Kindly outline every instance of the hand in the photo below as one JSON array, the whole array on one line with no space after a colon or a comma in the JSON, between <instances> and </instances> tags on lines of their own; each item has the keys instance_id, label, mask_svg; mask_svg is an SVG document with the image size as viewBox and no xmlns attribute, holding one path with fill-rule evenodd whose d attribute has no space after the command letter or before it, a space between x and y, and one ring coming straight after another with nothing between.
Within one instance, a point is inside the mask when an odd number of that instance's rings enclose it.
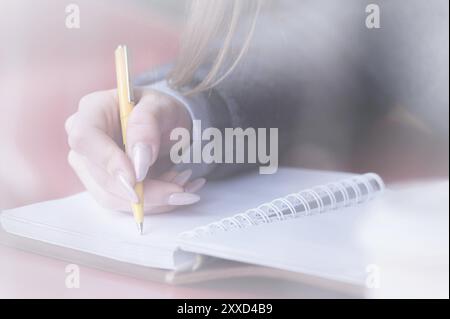
<instances>
[{"instance_id":1,"label":"hand","mask_svg":"<svg viewBox=\"0 0 450 319\"><path fill-rule=\"evenodd\" d=\"M189 170L179 173L167 169L173 166L169 157L170 148L174 143L169 139L171 130L179 126L191 130L191 118L184 106L171 97L148 88L135 88L135 95L138 102L128 117L127 138L127 153L123 151L119 111L116 90L94 92L82 98L77 112L68 118L65 125L68 136L68 142L71 149L67 159L86 188L102 206L114 210L131 211L130 203L139 201L133 187L136 182L144 181L144 206L146 213L157 213L169 211L177 206L191 204L199 200L199 196L193 193L203 186L205 179L199 179L187 184L192 172Z\"/></svg>"}]
</instances>

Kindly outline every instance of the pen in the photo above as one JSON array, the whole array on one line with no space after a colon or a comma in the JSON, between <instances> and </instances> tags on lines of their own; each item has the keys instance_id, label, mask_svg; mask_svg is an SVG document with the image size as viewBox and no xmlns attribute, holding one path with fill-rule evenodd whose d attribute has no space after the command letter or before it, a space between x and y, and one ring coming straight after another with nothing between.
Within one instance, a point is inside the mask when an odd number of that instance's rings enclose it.
<instances>
[{"instance_id":1,"label":"pen","mask_svg":"<svg viewBox=\"0 0 450 319\"><path fill-rule=\"evenodd\" d=\"M115 51L115 60L117 83L117 88L119 104L121 126L123 143L126 151L127 148L127 140L126 136L128 116L131 112L135 104L133 91L130 82L128 56L127 47L124 45L119 45ZM131 203L133 214L138 227L139 233L143 235L143 224L144 220L143 207L143 182L139 182L134 186L139 199L139 203Z\"/></svg>"}]
</instances>

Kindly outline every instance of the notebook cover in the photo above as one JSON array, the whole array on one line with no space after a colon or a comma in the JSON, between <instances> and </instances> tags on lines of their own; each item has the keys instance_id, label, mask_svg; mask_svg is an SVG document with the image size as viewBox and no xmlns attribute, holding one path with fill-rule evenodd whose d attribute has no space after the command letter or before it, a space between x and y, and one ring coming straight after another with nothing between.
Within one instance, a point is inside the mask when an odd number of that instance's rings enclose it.
<instances>
[{"instance_id":1,"label":"notebook cover","mask_svg":"<svg viewBox=\"0 0 450 319\"><path fill-rule=\"evenodd\" d=\"M193 271L173 271L155 268L150 268L122 262L99 256L38 241L10 234L5 231L0 226L0 244L43 256L78 264L88 267L140 279L176 285L188 285L227 279L255 278L253 285L258 286L265 284L273 285L273 280L277 282L284 281L292 290L291 294L297 295L307 287L321 289L333 294L337 293L341 297L360 297L364 296L364 290L360 287L332 281L320 278L266 267L262 267L208 257L202 257L202 263Z\"/></svg>"}]
</instances>

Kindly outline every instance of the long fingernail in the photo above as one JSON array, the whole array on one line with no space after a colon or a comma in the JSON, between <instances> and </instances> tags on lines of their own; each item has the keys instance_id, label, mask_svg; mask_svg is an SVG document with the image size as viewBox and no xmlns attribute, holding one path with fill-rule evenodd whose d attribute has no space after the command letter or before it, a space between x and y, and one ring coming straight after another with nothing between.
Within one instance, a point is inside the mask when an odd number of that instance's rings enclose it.
<instances>
[{"instance_id":1,"label":"long fingernail","mask_svg":"<svg viewBox=\"0 0 450 319\"><path fill-rule=\"evenodd\" d=\"M133 148L132 152L134 169L135 169L136 179L139 182L143 181L147 174L152 161L152 148L147 145L143 143L137 143Z\"/></svg>"},{"instance_id":2,"label":"long fingernail","mask_svg":"<svg viewBox=\"0 0 450 319\"><path fill-rule=\"evenodd\" d=\"M117 179L122 187L126 193L130 201L134 203L138 203L139 202L139 198L133 187L129 181L126 178L123 173L118 173L117 175Z\"/></svg>"},{"instance_id":3,"label":"long fingernail","mask_svg":"<svg viewBox=\"0 0 450 319\"><path fill-rule=\"evenodd\" d=\"M185 191L190 193L194 193L201 189L205 184L206 183L206 179L204 178L199 178L195 180L186 185L185 190Z\"/></svg>"},{"instance_id":4,"label":"long fingernail","mask_svg":"<svg viewBox=\"0 0 450 319\"><path fill-rule=\"evenodd\" d=\"M168 204L171 205L187 205L192 204L199 201L200 199L199 195L188 193L174 193L169 196L168 200Z\"/></svg>"},{"instance_id":5,"label":"long fingernail","mask_svg":"<svg viewBox=\"0 0 450 319\"><path fill-rule=\"evenodd\" d=\"M190 169L186 169L188 170L185 170L180 173L172 179L172 182L180 186L182 186L188 181L192 174L192 170Z\"/></svg>"}]
</instances>

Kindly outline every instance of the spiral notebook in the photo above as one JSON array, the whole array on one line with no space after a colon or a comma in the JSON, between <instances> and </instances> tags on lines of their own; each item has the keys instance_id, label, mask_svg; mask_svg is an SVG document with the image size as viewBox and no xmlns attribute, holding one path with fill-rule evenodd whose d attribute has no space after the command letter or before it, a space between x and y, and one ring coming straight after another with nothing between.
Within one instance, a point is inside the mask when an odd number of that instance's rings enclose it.
<instances>
[{"instance_id":1,"label":"spiral notebook","mask_svg":"<svg viewBox=\"0 0 450 319\"><path fill-rule=\"evenodd\" d=\"M141 266L175 270L195 269L204 256L213 257L269 267L356 284L362 284L366 275L365 270L367 263L358 233L358 225L365 216L364 203L381 193L384 188L381 178L375 174L356 175L344 173L282 168L274 175L250 174L222 181L210 182L200 194L203 199L199 204L180 209L172 213L146 216L146 230L143 236L138 235L130 214L105 210L96 204L89 194L81 193L66 198L39 203L2 212L0 216L1 225L6 232L51 244L105 257L109 259Z\"/></svg>"}]
</instances>

